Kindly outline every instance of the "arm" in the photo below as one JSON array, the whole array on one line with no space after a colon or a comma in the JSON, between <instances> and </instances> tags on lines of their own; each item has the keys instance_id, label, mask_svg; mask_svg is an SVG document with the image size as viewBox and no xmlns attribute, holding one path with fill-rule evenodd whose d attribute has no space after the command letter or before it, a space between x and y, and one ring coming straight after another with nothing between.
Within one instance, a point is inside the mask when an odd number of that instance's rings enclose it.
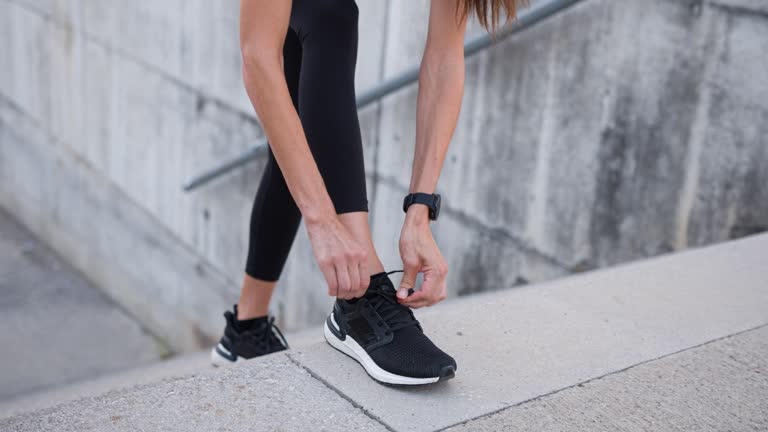
<instances>
[{"instance_id":1,"label":"arm","mask_svg":"<svg viewBox=\"0 0 768 432\"><path fill-rule=\"evenodd\" d=\"M464 53L463 48L466 19L456 19L456 1L432 0L430 12L428 36L420 70L417 106L416 144L409 192L434 193L446 153L458 119L464 87ZM447 265L433 238L429 227L428 210L426 206L416 204L409 207L401 233L400 250L405 269L398 295L403 303L413 307L427 306L445 299L445 280ZM424 273L424 282L420 291L406 298L407 289L414 288L417 273Z\"/></svg>"},{"instance_id":2,"label":"arm","mask_svg":"<svg viewBox=\"0 0 768 432\"><path fill-rule=\"evenodd\" d=\"M434 193L446 153L455 129L460 110L464 87L464 36L466 21L456 23L455 1L432 0L429 23L429 31L420 69L417 105L416 144L410 186L410 192ZM417 206L423 210L427 207Z\"/></svg>"},{"instance_id":3,"label":"arm","mask_svg":"<svg viewBox=\"0 0 768 432\"><path fill-rule=\"evenodd\" d=\"M292 196L304 218L316 258L328 284L329 294L344 298L351 298L367 289L368 284L367 271L366 251L357 244L338 219L334 207L308 145L299 117L292 103L283 70L282 56L284 39L288 29L292 4L291 0L242 0L240 15L240 39L243 62L243 77L247 93L260 119L272 150Z\"/></svg>"},{"instance_id":4,"label":"arm","mask_svg":"<svg viewBox=\"0 0 768 432\"><path fill-rule=\"evenodd\" d=\"M240 38L243 61L243 77L247 93L261 121L272 150L284 176L290 191L302 214L308 222L329 218L335 214L333 205L309 148L297 113L292 103L282 68L282 49L291 11L291 1L257 0L243 0L241 4L240 25Z\"/></svg>"}]
</instances>

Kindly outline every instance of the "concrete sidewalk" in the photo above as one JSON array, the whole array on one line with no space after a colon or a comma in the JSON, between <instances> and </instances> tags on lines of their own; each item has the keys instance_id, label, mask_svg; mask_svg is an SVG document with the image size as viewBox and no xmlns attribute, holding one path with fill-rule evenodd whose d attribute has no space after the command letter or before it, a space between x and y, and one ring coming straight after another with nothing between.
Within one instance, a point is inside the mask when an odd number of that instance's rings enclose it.
<instances>
[{"instance_id":1,"label":"concrete sidewalk","mask_svg":"<svg viewBox=\"0 0 768 432\"><path fill-rule=\"evenodd\" d=\"M449 428L457 430L768 430L768 250L768 234L538 285L454 300L418 315L430 335L459 361L456 379L428 387L404 388L383 386L371 381L357 364L322 343L253 361L229 370L211 370L197 375L135 387L0 421L0 430L28 431L109 430L439 430Z\"/></svg>"},{"instance_id":2,"label":"concrete sidewalk","mask_svg":"<svg viewBox=\"0 0 768 432\"><path fill-rule=\"evenodd\" d=\"M139 385L145 385L165 379L179 378L192 375L211 368L210 349L203 351L171 357L160 361L103 375L99 375L79 380L71 384L58 386L28 393L18 397L6 400L0 401L0 419L44 409L83 398L88 398L101 395L107 392L126 389ZM322 327L285 333L292 348L301 348L309 345L313 345L323 341Z\"/></svg>"}]
</instances>

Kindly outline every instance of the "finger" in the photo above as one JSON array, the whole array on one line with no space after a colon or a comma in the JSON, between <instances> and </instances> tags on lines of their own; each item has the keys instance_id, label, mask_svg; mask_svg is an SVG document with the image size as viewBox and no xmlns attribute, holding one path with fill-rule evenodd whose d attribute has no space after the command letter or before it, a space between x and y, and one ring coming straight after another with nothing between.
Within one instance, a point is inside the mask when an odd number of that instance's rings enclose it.
<instances>
[{"instance_id":1,"label":"finger","mask_svg":"<svg viewBox=\"0 0 768 432\"><path fill-rule=\"evenodd\" d=\"M410 306L408 307L416 308L428 306L432 306L442 301L446 298L444 295L436 296L428 296L424 298L420 299L415 299L405 305Z\"/></svg>"},{"instance_id":2,"label":"finger","mask_svg":"<svg viewBox=\"0 0 768 432\"><path fill-rule=\"evenodd\" d=\"M426 302L428 299L428 294L422 290L416 291L411 295L404 299L400 299L399 302L402 304L410 306L422 302Z\"/></svg>"},{"instance_id":3,"label":"finger","mask_svg":"<svg viewBox=\"0 0 768 432\"><path fill-rule=\"evenodd\" d=\"M328 295L333 297L338 295L338 282L337 282L335 269L331 266L325 265L321 265L320 268L328 285Z\"/></svg>"},{"instance_id":4,"label":"finger","mask_svg":"<svg viewBox=\"0 0 768 432\"><path fill-rule=\"evenodd\" d=\"M432 306L438 302L439 302L439 298L436 300L435 298L427 296L414 299L406 303L401 303L404 305L414 309L425 307Z\"/></svg>"},{"instance_id":5,"label":"finger","mask_svg":"<svg viewBox=\"0 0 768 432\"><path fill-rule=\"evenodd\" d=\"M370 284L370 275L368 269L367 260L364 260L359 263L360 285L360 289L362 293L361 296L365 294Z\"/></svg>"},{"instance_id":6,"label":"finger","mask_svg":"<svg viewBox=\"0 0 768 432\"><path fill-rule=\"evenodd\" d=\"M427 294L423 293L419 291L408 298L406 302L400 302L404 305L413 309L417 309L423 307L429 306L432 304Z\"/></svg>"},{"instance_id":7,"label":"finger","mask_svg":"<svg viewBox=\"0 0 768 432\"><path fill-rule=\"evenodd\" d=\"M348 265L348 271L350 279L350 289L352 297L355 298L360 297L361 293L360 286L360 278L359 265L355 262L353 262Z\"/></svg>"},{"instance_id":8,"label":"finger","mask_svg":"<svg viewBox=\"0 0 768 432\"><path fill-rule=\"evenodd\" d=\"M420 289L402 300L404 302L408 304L415 304L423 301L429 303L434 293L435 287L435 275L432 271L428 270L424 272L424 277Z\"/></svg>"},{"instance_id":9,"label":"finger","mask_svg":"<svg viewBox=\"0 0 768 432\"><path fill-rule=\"evenodd\" d=\"M436 286L436 281L425 278L425 280L420 290L415 292L406 298L400 300L400 303L408 306L414 308L433 305L445 299L446 295L445 284L441 287Z\"/></svg>"},{"instance_id":10,"label":"finger","mask_svg":"<svg viewBox=\"0 0 768 432\"><path fill-rule=\"evenodd\" d=\"M415 289L415 284L416 278L418 274L419 269L417 265L410 265L406 264L404 267L403 275L401 280L399 289L397 291L397 297L400 299L404 299L408 297L408 289Z\"/></svg>"},{"instance_id":11,"label":"finger","mask_svg":"<svg viewBox=\"0 0 768 432\"><path fill-rule=\"evenodd\" d=\"M418 302L412 303L405 305L408 307L412 309L419 309L419 308L431 306L431 304L426 301L420 301Z\"/></svg>"},{"instance_id":12,"label":"finger","mask_svg":"<svg viewBox=\"0 0 768 432\"><path fill-rule=\"evenodd\" d=\"M336 275L338 279L339 289L339 297L346 299L351 299L352 297L350 276L346 263L336 263Z\"/></svg>"},{"instance_id":13,"label":"finger","mask_svg":"<svg viewBox=\"0 0 768 432\"><path fill-rule=\"evenodd\" d=\"M446 277L447 269L443 266L438 266L440 267L427 269L424 273L424 279L419 293L423 293L423 296L414 297L412 296L406 299L410 301L414 304L423 298L426 303L429 306L437 303L445 298L446 286Z\"/></svg>"}]
</instances>

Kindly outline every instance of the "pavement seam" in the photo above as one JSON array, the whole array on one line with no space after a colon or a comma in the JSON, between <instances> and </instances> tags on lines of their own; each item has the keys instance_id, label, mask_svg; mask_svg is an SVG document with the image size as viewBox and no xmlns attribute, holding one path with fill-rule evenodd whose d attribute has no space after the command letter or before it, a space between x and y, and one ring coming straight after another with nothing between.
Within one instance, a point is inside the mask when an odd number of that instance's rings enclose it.
<instances>
[{"instance_id":1,"label":"pavement seam","mask_svg":"<svg viewBox=\"0 0 768 432\"><path fill-rule=\"evenodd\" d=\"M397 430L395 429L382 419L369 411L360 404L344 393L339 389L310 369L304 365L298 360L288 353L285 353L286 357L297 366L304 370L313 378L320 382L326 387L347 401L372 420L381 425L391 432L397 432Z\"/></svg>"},{"instance_id":2,"label":"pavement seam","mask_svg":"<svg viewBox=\"0 0 768 432\"><path fill-rule=\"evenodd\" d=\"M551 396L564 391L600 380L607 377L625 372L640 366L670 357L679 354L725 340L768 327L768 323L764 323L757 326L720 337L695 345L685 348L647 360L592 378L540 395L524 400L519 402L484 414L434 430L434 432L439 432L459 426L465 425L471 422L495 415L505 411L511 409Z\"/></svg>"}]
</instances>

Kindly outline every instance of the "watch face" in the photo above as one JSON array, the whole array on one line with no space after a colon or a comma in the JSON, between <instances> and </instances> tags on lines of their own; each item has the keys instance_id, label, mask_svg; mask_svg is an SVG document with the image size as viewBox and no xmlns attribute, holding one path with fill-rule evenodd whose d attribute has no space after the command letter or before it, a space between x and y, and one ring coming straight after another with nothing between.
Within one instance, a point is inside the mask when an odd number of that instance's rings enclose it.
<instances>
[{"instance_id":1,"label":"watch face","mask_svg":"<svg viewBox=\"0 0 768 432\"><path fill-rule=\"evenodd\" d=\"M434 216L433 220L437 220L438 217L440 212L441 202L441 197L439 194L435 194L434 205Z\"/></svg>"}]
</instances>

